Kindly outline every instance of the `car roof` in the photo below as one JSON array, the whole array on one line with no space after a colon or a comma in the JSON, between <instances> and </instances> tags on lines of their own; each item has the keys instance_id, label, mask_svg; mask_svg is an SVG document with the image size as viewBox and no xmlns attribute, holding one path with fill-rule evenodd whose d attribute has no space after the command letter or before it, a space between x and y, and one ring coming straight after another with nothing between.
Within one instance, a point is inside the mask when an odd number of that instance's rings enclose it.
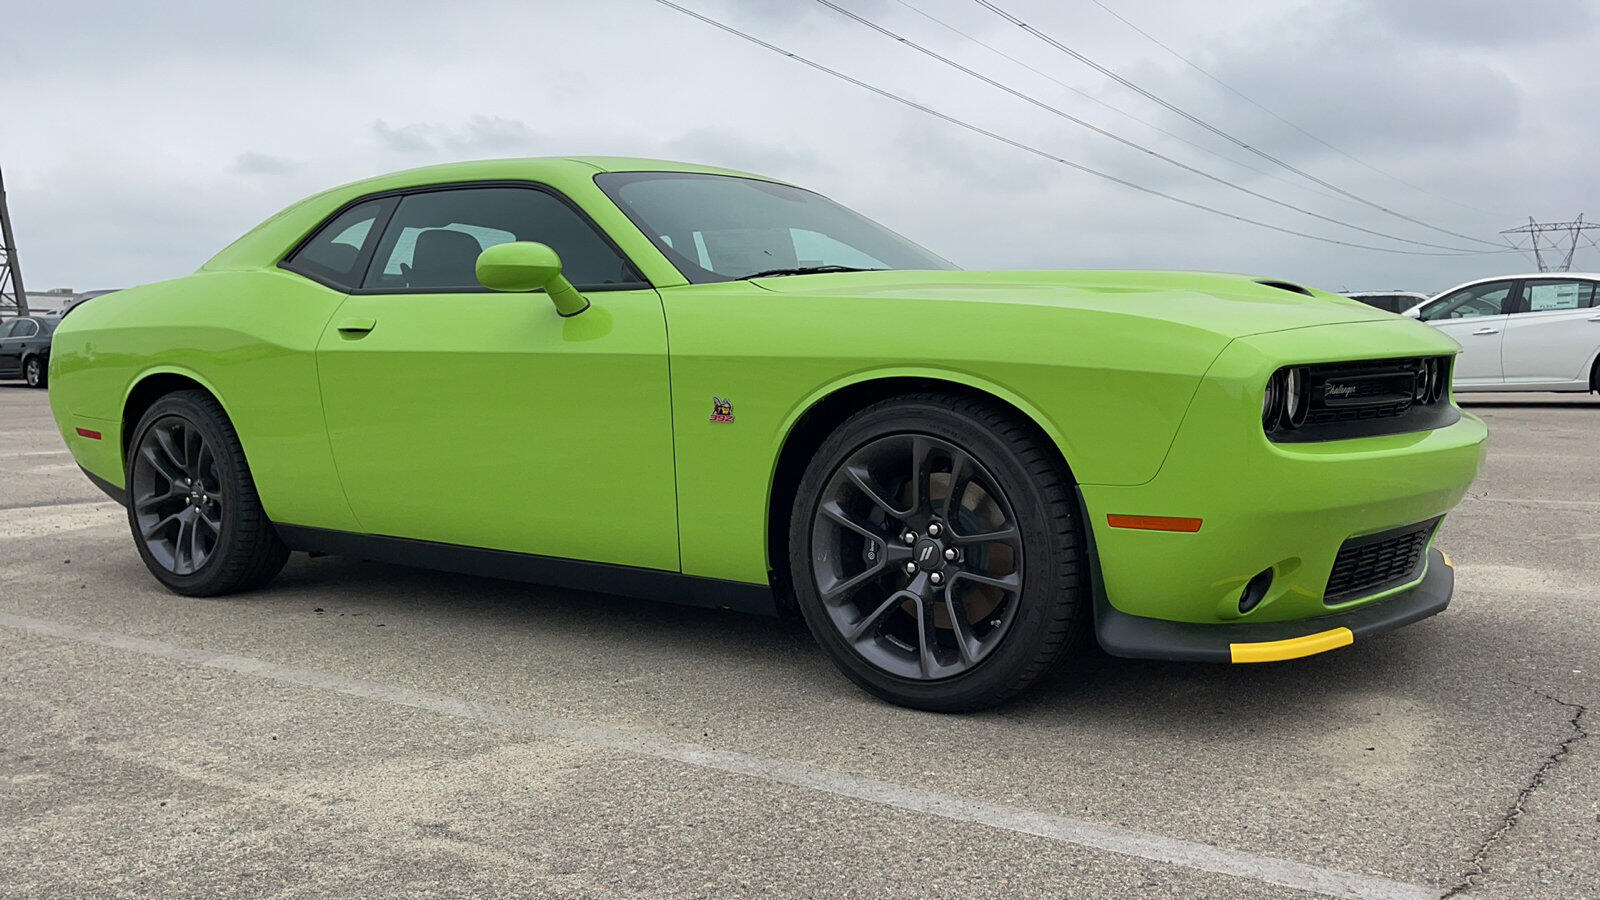
<instances>
[{"instance_id":1,"label":"car roof","mask_svg":"<svg viewBox=\"0 0 1600 900\"><path fill-rule=\"evenodd\" d=\"M24 316L12 316L8 318L0 319L0 325L5 325L18 320L32 320L43 328L52 329L59 320L59 315L43 311L36 311Z\"/></svg>"},{"instance_id":2,"label":"car roof","mask_svg":"<svg viewBox=\"0 0 1600 900\"><path fill-rule=\"evenodd\" d=\"M1403 290L1381 290L1377 291L1367 291L1345 292L1342 295L1349 298L1368 296L1412 296L1422 298L1426 298L1428 295L1419 292Z\"/></svg>"},{"instance_id":3,"label":"car roof","mask_svg":"<svg viewBox=\"0 0 1600 900\"><path fill-rule=\"evenodd\" d=\"M1586 272L1536 272L1519 274L1505 274L1479 278L1457 284L1435 295L1435 299L1442 297L1446 294L1478 284L1499 281L1513 280L1536 279L1544 280L1549 279L1578 279L1596 281L1600 281L1600 273Z\"/></svg>"},{"instance_id":4,"label":"car roof","mask_svg":"<svg viewBox=\"0 0 1600 900\"><path fill-rule=\"evenodd\" d=\"M447 163L394 172L350 183L323 193L370 193L376 191L456 181L500 179L556 180L580 170L585 176L608 172L665 172L720 175L778 181L769 177L732 169L659 159L603 156L564 156L496 159Z\"/></svg>"},{"instance_id":5,"label":"car roof","mask_svg":"<svg viewBox=\"0 0 1600 900\"><path fill-rule=\"evenodd\" d=\"M549 185L573 198L576 191L600 194L593 177L607 172L662 172L732 176L787 184L777 179L732 169L659 159L598 156L566 156L483 160L434 165L380 175L332 188L298 201L256 225L253 229L220 251L202 266L202 271L247 268L277 257L328 215L348 202L373 194L455 183L507 181L530 181Z\"/></svg>"}]
</instances>

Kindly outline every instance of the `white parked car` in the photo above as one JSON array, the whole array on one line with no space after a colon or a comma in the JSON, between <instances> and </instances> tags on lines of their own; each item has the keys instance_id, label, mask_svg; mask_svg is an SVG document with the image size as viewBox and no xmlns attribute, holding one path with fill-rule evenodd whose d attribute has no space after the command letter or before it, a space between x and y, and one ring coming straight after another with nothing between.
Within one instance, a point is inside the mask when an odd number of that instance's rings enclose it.
<instances>
[{"instance_id":1,"label":"white parked car","mask_svg":"<svg viewBox=\"0 0 1600 900\"><path fill-rule=\"evenodd\" d=\"M1600 273L1545 273L1481 279L1461 285L1406 311L1406 315L1418 318L1454 338L1464 348L1455 364L1453 383L1455 391L1600 391Z\"/></svg>"}]
</instances>

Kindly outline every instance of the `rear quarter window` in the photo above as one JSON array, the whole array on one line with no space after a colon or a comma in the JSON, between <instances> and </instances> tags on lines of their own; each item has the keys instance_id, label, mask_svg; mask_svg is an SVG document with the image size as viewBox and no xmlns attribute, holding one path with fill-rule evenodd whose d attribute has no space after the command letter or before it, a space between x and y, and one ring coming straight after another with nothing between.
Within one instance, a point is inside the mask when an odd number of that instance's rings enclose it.
<instances>
[{"instance_id":1,"label":"rear quarter window","mask_svg":"<svg viewBox=\"0 0 1600 900\"><path fill-rule=\"evenodd\" d=\"M356 205L332 218L282 262L283 267L335 287L353 289L359 286L384 218L395 202L391 197Z\"/></svg>"}]
</instances>

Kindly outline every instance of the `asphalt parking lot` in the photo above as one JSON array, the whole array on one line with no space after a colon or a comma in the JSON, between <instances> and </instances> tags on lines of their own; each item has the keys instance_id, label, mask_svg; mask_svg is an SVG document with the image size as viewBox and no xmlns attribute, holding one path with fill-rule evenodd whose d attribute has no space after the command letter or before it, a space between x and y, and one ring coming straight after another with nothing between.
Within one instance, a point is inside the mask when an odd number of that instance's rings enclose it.
<instances>
[{"instance_id":1,"label":"asphalt parking lot","mask_svg":"<svg viewBox=\"0 0 1600 900\"><path fill-rule=\"evenodd\" d=\"M1263 667L1212 667L1092 658L998 712L956 717L912 712L876 702L838 676L802 630L765 619L331 558L297 557L266 592L205 601L169 595L141 567L120 512L77 471L52 426L44 392L0 384L0 894L219 896L1112 896L1600 896L1600 626L1600 403L1593 397L1484 395L1468 405L1492 426L1489 462L1438 541L1458 564L1456 601L1438 618L1321 657Z\"/></svg>"}]
</instances>

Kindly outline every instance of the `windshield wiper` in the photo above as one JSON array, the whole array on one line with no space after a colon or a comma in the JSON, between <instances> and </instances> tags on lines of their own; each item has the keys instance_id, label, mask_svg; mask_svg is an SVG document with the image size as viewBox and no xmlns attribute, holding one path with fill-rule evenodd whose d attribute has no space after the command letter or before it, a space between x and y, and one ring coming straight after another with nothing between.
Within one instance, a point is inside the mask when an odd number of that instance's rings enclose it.
<instances>
[{"instance_id":1,"label":"windshield wiper","mask_svg":"<svg viewBox=\"0 0 1600 900\"><path fill-rule=\"evenodd\" d=\"M760 271L739 277L733 280L748 280L756 278L825 273L875 271L880 271L884 269L854 267L838 265L821 265L819 266L778 268Z\"/></svg>"}]
</instances>

